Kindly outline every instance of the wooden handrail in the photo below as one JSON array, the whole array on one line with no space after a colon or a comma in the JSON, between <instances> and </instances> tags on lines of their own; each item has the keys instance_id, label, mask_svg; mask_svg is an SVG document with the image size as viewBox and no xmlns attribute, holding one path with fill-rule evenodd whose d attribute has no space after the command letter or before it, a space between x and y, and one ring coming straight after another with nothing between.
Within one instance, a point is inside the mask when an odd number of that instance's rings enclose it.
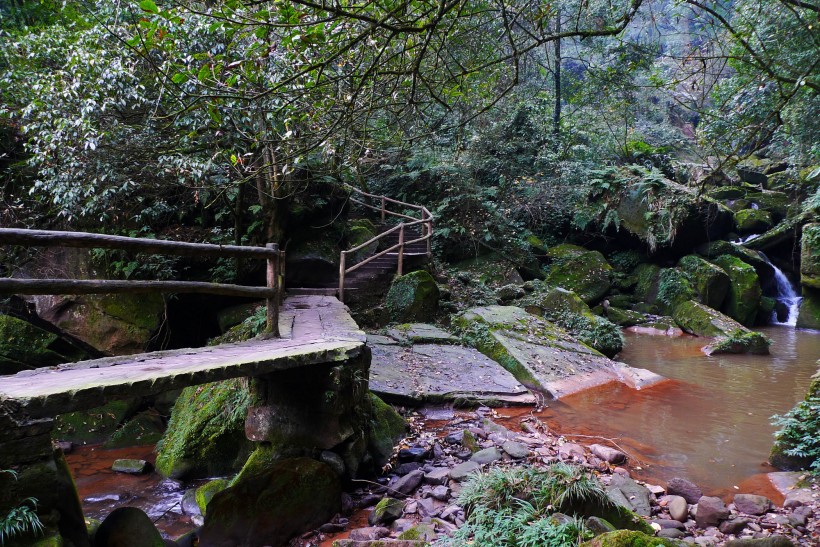
<instances>
[{"instance_id":1,"label":"wooden handrail","mask_svg":"<svg viewBox=\"0 0 820 547\"><path fill-rule=\"evenodd\" d=\"M340 301L344 301L345 275L380 257L397 249L397 274L402 276L403 268L404 250L405 246L424 241L427 241L427 256L431 256L431 244L433 229L433 216L427 208L423 206L404 202L381 195L371 194L349 185L344 185L350 190L366 197L380 200L380 208L351 197L350 201L379 212L383 223L387 214L398 218L410 220L412 222L403 222L352 248L341 252L339 274L339 285L338 296ZM379 241L397 230L399 231L399 239L398 243L367 258L347 268L347 255L360 250ZM419 210L421 219L406 214L388 210L386 206L387 202ZM405 229L421 224L422 232L422 237L409 241L405 241Z\"/></svg>"},{"instance_id":2,"label":"wooden handrail","mask_svg":"<svg viewBox=\"0 0 820 547\"><path fill-rule=\"evenodd\" d=\"M43 247L105 248L154 254L193 256L241 257L267 260L266 287L253 287L219 283L176 281L94 280L0 278L0 293L11 294L87 294L169 292L202 293L235 296L265 298L267 306L267 332L278 337L278 307L284 281L284 260L277 243L270 243L263 247L204 244L80 232L0 228L0 244Z\"/></svg>"}]
</instances>

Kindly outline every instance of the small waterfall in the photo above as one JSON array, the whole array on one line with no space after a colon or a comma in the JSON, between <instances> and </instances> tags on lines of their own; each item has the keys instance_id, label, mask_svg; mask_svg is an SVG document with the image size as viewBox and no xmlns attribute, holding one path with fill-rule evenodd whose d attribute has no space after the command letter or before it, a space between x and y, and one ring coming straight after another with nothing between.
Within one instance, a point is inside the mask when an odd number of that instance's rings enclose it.
<instances>
[{"instance_id":1,"label":"small waterfall","mask_svg":"<svg viewBox=\"0 0 820 547\"><path fill-rule=\"evenodd\" d=\"M798 311L802 299L795 290L786 276L783 271L771 262L766 255L761 252L760 254L764 259L774 270L777 294L775 296L778 303L773 313L772 322L775 324L794 327L797 321ZM782 316L782 312L778 313L778 308L784 308L788 311L784 321L779 321L779 315Z\"/></svg>"}]
</instances>

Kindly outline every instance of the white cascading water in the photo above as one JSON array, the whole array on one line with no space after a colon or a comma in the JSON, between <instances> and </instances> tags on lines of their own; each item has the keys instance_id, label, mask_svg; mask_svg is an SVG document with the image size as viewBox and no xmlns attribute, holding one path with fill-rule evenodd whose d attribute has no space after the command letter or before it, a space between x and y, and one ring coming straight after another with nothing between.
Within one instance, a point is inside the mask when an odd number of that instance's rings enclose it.
<instances>
[{"instance_id":1,"label":"white cascading water","mask_svg":"<svg viewBox=\"0 0 820 547\"><path fill-rule=\"evenodd\" d=\"M799 296L782 270L775 265L761 252L762 257L774 270L777 293L775 297L777 301L787 308L788 314L784 322L779 321L778 317L777 308L773 313L772 322L775 324L794 327L797 321L798 311L802 298Z\"/></svg>"}]
</instances>

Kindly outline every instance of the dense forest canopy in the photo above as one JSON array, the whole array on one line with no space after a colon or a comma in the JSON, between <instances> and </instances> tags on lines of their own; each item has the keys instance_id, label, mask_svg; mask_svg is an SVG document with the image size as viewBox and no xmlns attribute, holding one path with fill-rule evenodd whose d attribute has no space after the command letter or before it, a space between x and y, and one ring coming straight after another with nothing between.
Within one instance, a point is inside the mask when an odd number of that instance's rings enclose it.
<instances>
[{"instance_id":1,"label":"dense forest canopy","mask_svg":"<svg viewBox=\"0 0 820 547\"><path fill-rule=\"evenodd\" d=\"M819 163L820 5L802 0L712 2L703 0L561 0L552 2L478 0L326 2L309 1L127 1L112 3L15 0L0 7L0 135L4 224L45 226L100 221L119 230L152 233L173 222L203 226L213 241L281 241L286 235L289 211L327 199L341 181L362 187L376 184L400 197L424 197L448 215L439 238L492 246L538 224L542 236L554 225L570 223L582 229L590 219L553 196L587 192L608 166L634 164L646 172L697 181L699 166L731 164L761 150L786 161L794 171Z\"/></svg>"}]
</instances>

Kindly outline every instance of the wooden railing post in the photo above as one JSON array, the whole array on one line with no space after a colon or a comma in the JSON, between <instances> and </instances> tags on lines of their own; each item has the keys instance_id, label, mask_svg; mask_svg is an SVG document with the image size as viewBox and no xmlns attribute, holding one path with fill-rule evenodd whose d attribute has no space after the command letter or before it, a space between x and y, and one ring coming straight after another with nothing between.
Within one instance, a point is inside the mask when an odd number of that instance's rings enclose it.
<instances>
[{"instance_id":1,"label":"wooden railing post","mask_svg":"<svg viewBox=\"0 0 820 547\"><path fill-rule=\"evenodd\" d=\"M432 257L432 245L433 223L432 216L427 224L427 238L426 242L427 246L427 254L428 258Z\"/></svg>"},{"instance_id":2,"label":"wooden railing post","mask_svg":"<svg viewBox=\"0 0 820 547\"><path fill-rule=\"evenodd\" d=\"M276 253L267 258L267 273L266 278L267 284L267 288L277 290L276 294L266 299L267 313L267 319L266 332L275 337L280 337L278 321L279 309L279 300L281 288L279 286L279 265L280 259L278 243L267 243L266 248Z\"/></svg>"},{"instance_id":3,"label":"wooden railing post","mask_svg":"<svg viewBox=\"0 0 820 547\"><path fill-rule=\"evenodd\" d=\"M286 251L280 251L278 264L279 264L278 286L279 292L279 301L281 305L284 301L284 289L286 274Z\"/></svg>"},{"instance_id":4,"label":"wooden railing post","mask_svg":"<svg viewBox=\"0 0 820 547\"><path fill-rule=\"evenodd\" d=\"M346 251L341 251L340 261L339 278L339 284L338 297L340 302L344 302L344 283L346 264Z\"/></svg>"},{"instance_id":5,"label":"wooden railing post","mask_svg":"<svg viewBox=\"0 0 820 547\"><path fill-rule=\"evenodd\" d=\"M398 261L397 272L399 276L403 275L403 262L404 236L404 230L405 224L401 223L400 227L399 236Z\"/></svg>"},{"instance_id":6,"label":"wooden railing post","mask_svg":"<svg viewBox=\"0 0 820 547\"><path fill-rule=\"evenodd\" d=\"M386 204L385 200L385 196L381 196L381 223L384 224L385 220Z\"/></svg>"}]
</instances>

